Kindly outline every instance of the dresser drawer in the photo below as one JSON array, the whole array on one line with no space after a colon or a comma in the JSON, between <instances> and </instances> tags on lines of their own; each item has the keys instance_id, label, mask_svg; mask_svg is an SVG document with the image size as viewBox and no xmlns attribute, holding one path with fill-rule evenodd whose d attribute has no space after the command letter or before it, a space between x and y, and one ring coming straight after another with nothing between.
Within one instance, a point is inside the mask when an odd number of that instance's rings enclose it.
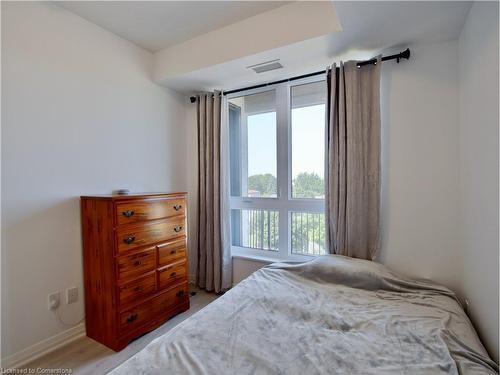
<instances>
[{"instance_id":1,"label":"dresser drawer","mask_svg":"<svg viewBox=\"0 0 500 375\"><path fill-rule=\"evenodd\" d=\"M185 303L189 301L189 296L188 283L184 281L184 283L172 289L167 291L155 298L155 309L157 313L161 315L167 311L172 309L181 304Z\"/></svg>"},{"instance_id":2,"label":"dresser drawer","mask_svg":"<svg viewBox=\"0 0 500 375\"><path fill-rule=\"evenodd\" d=\"M124 284L118 287L119 291L119 301L122 306L139 299L145 297L150 294L156 292L156 278L154 272L146 276L141 278Z\"/></svg>"},{"instance_id":3,"label":"dresser drawer","mask_svg":"<svg viewBox=\"0 0 500 375\"><path fill-rule=\"evenodd\" d=\"M120 253L125 252L138 247L175 238L176 237L185 236L186 231L185 224L185 217L175 217L164 220L144 223L140 226L133 226L119 227L117 231L118 251Z\"/></svg>"},{"instance_id":4,"label":"dresser drawer","mask_svg":"<svg viewBox=\"0 0 500 375\"><path fill-rule=\"evenodd\" d=\"M188 289L187 282L160 295L120 314L120 323L119 325L121 333L127 333L156 318L159 318L163 314L188 301Z\"/></svg>"},{"instance_id":5,"label":"dresser drawer","mask_svg":"<svg viewBox=\"0 0 500 375\"><path fill-rule=\"evenodd\" d=\"M186 237L170 242L159 245L157 245L158 251L159 266L162 266L170 264L182 259L187 259L187 254Z\"/></svg>"},{"instance_id":6,"label":"dresser drawer","mask_svg":"<svg viewBox=\"0 0 500 375\"><path fill-rule=\"evenodd\" d=\"M119 279L122 280L131 278L139 276L152 270L156 268L156 247L152 247L144 251L130 255L125 255L117 257L118 275Z\"/></svg>"},{"instance_id":7,"label":"dresser drawer","mask_svg":"<svg viewBox=\"0 0 500 375\"><path fill-rule=\"evenodd\" d=\"M153 220L175 216L185 216L185 209L186 205L184 199L164 199L160 200L144 200L120 203L116 203L116 221L118 225L120 225L142 221Z\"/></svg>"},{"instance_id":8,"label":"dresser drawer","mask_svg":"<svg viewBox=\"0 0 500 375\"><path fill-rule=\"evenodd\" d=\"M155 318L156 312L150 300L144 303L137 306L132 309L127 311L120 314L120 319L119 326L121 334L127 334L131 331L140 326L149 322Z\"/></svg>"},{"instance_id":9,"label":"dresser drawer","mask_svg":"<svg viewBox=\"0 0 500 375\"><path fill-rule=\"evenodd\" d=\"M159 278L159 288L162 289L176 284L187 280L186 263L185 261L181 261L165 267L158 270Z\"/></svg>"}]
</instances>

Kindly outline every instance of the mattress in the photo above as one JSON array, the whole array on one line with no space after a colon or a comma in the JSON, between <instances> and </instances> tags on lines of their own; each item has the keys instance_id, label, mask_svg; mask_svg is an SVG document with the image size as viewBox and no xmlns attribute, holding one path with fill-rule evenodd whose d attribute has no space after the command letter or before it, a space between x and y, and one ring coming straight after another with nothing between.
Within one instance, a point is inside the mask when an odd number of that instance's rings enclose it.
<instances>
[{"instance_id":1,"label":"mattress","mask_svg":"<svg viewBox=\"0 0 500 375\"><path fill-rule=\"evenodd\" d=\"M453 292L444 287L427 282L410 279L397 274L380 264L374 262L333 255L326 255L302 264L276 263L260 269L235 287L164 335L151 342L148 346L112 371L112 375L131 374L402 374L498 374L498 366L489 357L471 323Z\"/></svg>"}]
</instances>

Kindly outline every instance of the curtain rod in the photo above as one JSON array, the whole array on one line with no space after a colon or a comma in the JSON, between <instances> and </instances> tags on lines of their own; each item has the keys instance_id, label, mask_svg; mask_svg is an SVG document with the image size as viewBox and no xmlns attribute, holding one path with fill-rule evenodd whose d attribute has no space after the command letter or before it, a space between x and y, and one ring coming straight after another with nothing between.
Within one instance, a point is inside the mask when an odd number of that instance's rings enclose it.
<instances>
[{"instance_id":1,"label":"curtain rod","mask_svg":"<svg viewBox=\"0 0 500 375\"><path fill-rule=\"evenodd\" d=\"M324 74L326 73L326 69L325 70L319 71L298 76L262 84L232 90L223 92L223 95L225 95L239 92L268 86L283 83L314 76ZM405 59L409 60L410 56L410 50L408 47L407 49L397 54L382 57L381 61L395 60L399 63L401 59ZM356 63L358 67L371 64L375 64L378 60L376 58L369 60ZM197 100L195 96L191 96L190 99L191 103L193 103Z\"/></svg>"}]
</instances>

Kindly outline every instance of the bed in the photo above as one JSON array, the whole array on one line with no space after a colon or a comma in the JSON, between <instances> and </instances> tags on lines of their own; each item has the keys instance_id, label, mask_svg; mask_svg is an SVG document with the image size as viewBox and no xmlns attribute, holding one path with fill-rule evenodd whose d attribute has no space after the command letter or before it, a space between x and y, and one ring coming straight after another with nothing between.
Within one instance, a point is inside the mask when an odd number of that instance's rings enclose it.
<instances>
[{"instance_id":1,"label":"bed","mask_svg":"<svg viewBox=\"0 0 500 375\"><path fill-rule=\"evenodd\" d=\"M489 358L472 325L452 291L440 286L403 277L374 262L332 255L326 255L306 263L296 264L276 263L260 269L221 297L174 328L112 371L112 375L135 374L364 374L498 374L498 366Z\"/></svg>"}]
</instances>

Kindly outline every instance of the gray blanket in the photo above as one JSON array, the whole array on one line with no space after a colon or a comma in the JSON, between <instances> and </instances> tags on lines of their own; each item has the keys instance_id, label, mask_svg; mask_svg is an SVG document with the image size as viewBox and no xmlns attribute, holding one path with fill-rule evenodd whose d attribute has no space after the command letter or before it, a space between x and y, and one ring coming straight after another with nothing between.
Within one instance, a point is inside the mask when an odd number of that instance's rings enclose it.
<instances>
[{"instance_id":1,"label":"gray blanket","mask_svg":"<svg viewBox=\"0 0 500 375\"><path fill-rule=\"evenodd\" d=\"M345 374L497 374L499 368L488 356L469 320L452 292L444 287L403 277L374 262L330 255L302 264L275 263L256 272L218 299L155 341L113 371L112 375L131 374Z\"/></svg>"}]
</instances>

